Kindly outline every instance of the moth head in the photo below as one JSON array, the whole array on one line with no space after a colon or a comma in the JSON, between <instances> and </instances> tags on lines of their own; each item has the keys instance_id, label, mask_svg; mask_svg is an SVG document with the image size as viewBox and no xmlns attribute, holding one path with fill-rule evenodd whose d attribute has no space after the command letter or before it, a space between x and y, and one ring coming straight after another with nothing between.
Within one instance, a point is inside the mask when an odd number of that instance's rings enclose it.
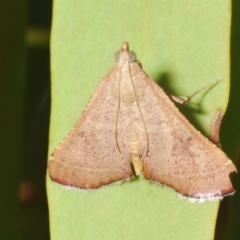
<instances>
[{"instance_id":1,"label":"moth head","mask_svg":"<svg viewBox=\"0 0 240 240\"><path fill-rule=\"evenodd\" d=\"M117 62L121 62L123 60L128 60L129 64L130 63L136 62L136 56L135 52L131 51L125 52L126 51L122 52L124 51L118 51L117 53L116 51L114 58L116 63Z\"/></svg>"},{"instance_id":2,"label":"moth head","mask_svg":"<svg viewBox=\"0 0 240 240\"><path fill-rule=\"evenodd\" d=\"M137 60L135 52L131 51L129 51L129 47L128 42L124 42L122 45L122 47L120 51L116 52L115 57L115 62L123 62L128 61L130 63L136 62Z\"/></svg>"}]
</instances>

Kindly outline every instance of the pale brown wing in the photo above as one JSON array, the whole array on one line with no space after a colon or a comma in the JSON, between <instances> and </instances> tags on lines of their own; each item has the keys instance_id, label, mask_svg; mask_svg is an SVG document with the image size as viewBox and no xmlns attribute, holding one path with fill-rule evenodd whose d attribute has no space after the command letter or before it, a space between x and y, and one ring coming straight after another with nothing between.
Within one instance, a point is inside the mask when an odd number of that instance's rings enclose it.
<instances>
[{"instance_id":1,"label":"pale brown wing","mask_svg":"<svg viewBox=\"0 0 240 240\"><path fill-rule=\"evenodd\" d=\"M146 178L156 182L162 183L172 188L183 195L199 199L204 198L219 197L235 192L228 175L232 172L237 171L234 165L225 154L191 125L186 118L182 115L169 98L157 84L147 76L145 76L147 82L144 97L140 102L140 106L142 110L149 138L149 151L148 156L143 157L144 165L144 174Z\"/></svg>"},{"instance_id":2,"label":"pale brown wing","mask_svg":"<svg viewBox=\"0 0 240 240\"><path fill-rule=\"evenodd\" d=\"M118 82L119 78L117 65L116 65L104 80L98 86L88 104L84 112L69 134L63 140L51 155L48 166L49 172L51 179L65 185L77 187L84 189L89 189L98 188L104 185L117 181L130 179L133 175L130 163L129 145L130 133L119 137L119 145L121 149L121 154L117 147L116 140L116 122L118 107ZM127 131L128 122L127 118L124 118L118 131L122 131L125 127Z\"/></svg>"}]
</instances>

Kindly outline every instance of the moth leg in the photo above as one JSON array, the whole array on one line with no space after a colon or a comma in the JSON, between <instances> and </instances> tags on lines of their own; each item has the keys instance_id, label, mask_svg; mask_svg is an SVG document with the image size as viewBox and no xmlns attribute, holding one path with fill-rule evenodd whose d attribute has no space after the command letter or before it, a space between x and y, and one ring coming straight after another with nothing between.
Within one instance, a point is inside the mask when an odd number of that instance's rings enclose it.
<instances>
[{"instance_id":1,"label":"moth leg","mask_svg":"<svg viewBox=\"0 0 240 240\"><path fill-rule=\"evenodd\" d=\"M143 161L141 157L141 156L143 156L138 154L134 156L131 154L129 158L129 162L131 166L132 171L133 171L135 176L138 176L142 174L143 168Z\"/></svg>"},{"instance_id":2,"label":"moth leg","mask_svg":"<svg viewBox=\"0 0 240 240\"><path fill-rule=\"evenodd\" d=\"M183 105L187 105L194 96L199 93L205 90L205 89L209 89L219 82L220 81L223 79L221 78L219 79L218 79L214 81L200 89L196 91L192 94L188 96L177 96L169 94L170 98L174 101Z\"/></svg>"},{"instance_id":3,"label":"moth leg","mask_svg":"<svg viewBox=\"0 0 240 240\"><path fill-rule=\"evenodd\" d=\"M220 111L222 110L218 110L215 114L214 120L213 121L211 125L210 137L212 142L216 144L220 149L221 147L220 139L219 135L221 124L223 117L224 114Z\"/></svg>"}]
</instances>

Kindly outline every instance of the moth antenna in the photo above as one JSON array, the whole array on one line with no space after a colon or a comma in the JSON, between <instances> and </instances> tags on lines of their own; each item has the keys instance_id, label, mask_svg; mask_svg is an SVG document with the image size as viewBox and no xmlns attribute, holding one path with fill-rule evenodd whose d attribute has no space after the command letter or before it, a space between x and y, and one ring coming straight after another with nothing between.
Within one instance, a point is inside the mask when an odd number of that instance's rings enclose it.
<instances>
[{"instance_id":1,"label":"moth antenna","mask_svg":"<svg viewBox=\"0 0 240 240\"><path fill-rule=\"evenodd\" d=\"M130 76L131 81L133 89L134 95L137 105L140 115L143 124L146 137L147 145L146 156L148 155L149 149L149 139L147 131L145 122L143 116L140 105L138 99L135 88L132 77L130 69L130 66L128 65Z\"/></svg>"},{"instance_id":2,"label":"moth antenna","mask_svg":"<svg viewBox=\"0 0 240 240\"><path fill-rule=\"evenodd\" d=\"M120 71L119 75L119 79L118 83L119 82L118 97L118 102L117 113L116 118L115 133L115 138L117 147L120 153L121 153L120 147L118 141L117 129L118 125L118 120L120 108L121 100L120 92L121 82L121 71Z\"/></svg>"}]
</instances>

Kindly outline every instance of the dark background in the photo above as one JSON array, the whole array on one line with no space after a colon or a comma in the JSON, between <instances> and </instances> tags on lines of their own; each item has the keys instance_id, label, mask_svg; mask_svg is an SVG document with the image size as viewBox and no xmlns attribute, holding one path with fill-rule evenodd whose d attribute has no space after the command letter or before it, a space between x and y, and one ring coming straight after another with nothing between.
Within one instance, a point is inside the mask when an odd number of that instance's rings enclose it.
<instances>
[{"instance_id":1,"label":"dark background","mask_svg":"<svg viewBox=\"0 0 240 240\"><path fill-rule=\"evenodd\" d=\"M46 195L45 181L48 143L48 136L50 109L50 68L49 41L51 22L52 2L48 0L2 0L0 3L0 117L0 154L0 239L7 240L13 240L17 239L28 240L50 240L49 231L48 209Z\"/></svg>"}]
</instances>

